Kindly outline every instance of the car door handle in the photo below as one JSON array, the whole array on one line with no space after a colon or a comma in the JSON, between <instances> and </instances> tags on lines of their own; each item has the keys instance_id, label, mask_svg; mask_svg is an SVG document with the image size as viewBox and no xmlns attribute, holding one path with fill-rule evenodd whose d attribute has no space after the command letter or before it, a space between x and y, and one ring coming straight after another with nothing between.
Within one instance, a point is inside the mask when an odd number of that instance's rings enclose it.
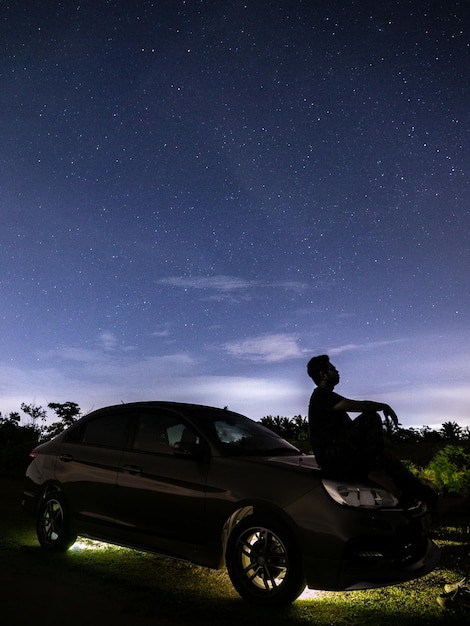
<instances>
[{"instance_id":1,"label":"car door handle","mask_svg":"<svg viewBox=\"0 0 470 626\"><path fill-rule=\"evenodd\" d=\"M121 471L132 475L137 475L142 474L142 468L138 466L134 465L126 465L121 467Z\"/></svg>"},{"instance_id":2,"label":"car door handle","mask_svg":"<svg viewBox=\"0 0 470 626\"><path fill-rule=\"evenodd\" d=\"M70 454L62 454L64 455L60 455L59 458L62 462L70 462L74 460L74 457Z\"/></svg>"}]
</instances>

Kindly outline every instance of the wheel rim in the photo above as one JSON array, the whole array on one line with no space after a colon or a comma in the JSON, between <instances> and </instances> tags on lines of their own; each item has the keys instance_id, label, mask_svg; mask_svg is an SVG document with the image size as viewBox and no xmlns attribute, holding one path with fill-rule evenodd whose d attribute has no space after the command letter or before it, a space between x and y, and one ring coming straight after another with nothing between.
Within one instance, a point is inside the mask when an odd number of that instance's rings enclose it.
<instances>
[{"instance_id":1,"label":"wheel rim","mask_svg":"<svg viewBox=\"0 0 470 626\"><path fill-rule=\"evenodd\" d=\"M237 556L241 572L240 582L245 586L264 594L273 594L283 585L287 577L289 564L286 547L276 534L266 528L252 528L245 531L238 539L236 546Z\"/></svg>"},{"instance_id":2,"label":"wheel rim","mask_svg":"<svg viewBox=\"0 0 470 626\"><path fill-rule=\"evenodd\" d=\"M46 544L53 544L59 539L63 530L64 518L63 510L61 504L56 500L50 499L45 504L40 525L42 536Z\"/></svg>"}]
</instances>

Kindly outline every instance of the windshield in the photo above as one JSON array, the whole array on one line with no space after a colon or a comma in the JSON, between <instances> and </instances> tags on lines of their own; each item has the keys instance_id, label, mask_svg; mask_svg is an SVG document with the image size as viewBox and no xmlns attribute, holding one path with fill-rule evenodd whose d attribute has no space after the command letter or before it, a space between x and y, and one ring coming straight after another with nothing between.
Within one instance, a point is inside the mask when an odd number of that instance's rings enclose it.
<instances>
[{"instance_id":1,"label":"windshield","mask_svg":"<svg viewBox=\"0 0 470 626\"><path fill-rule=\"evenodd\" d=\"M225 416L219 413L212 421L214 431L218 441L223 448L226 454L231 455L243 456L247 455L252 456L262 456L295 455L299 454L299 450L276 434L260 424L249 419L243 416L229 413Z\"/></svg>"}]
</instances>

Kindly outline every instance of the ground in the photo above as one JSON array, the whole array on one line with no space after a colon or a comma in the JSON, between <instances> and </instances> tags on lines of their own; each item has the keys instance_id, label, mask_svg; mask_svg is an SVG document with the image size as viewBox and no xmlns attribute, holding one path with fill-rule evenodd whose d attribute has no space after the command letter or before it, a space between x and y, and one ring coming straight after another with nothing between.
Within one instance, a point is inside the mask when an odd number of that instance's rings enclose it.
<instances>
[{"instance_id":1,"label":"ground","mask_svg":"<svg viewBox=\"0 0 470 626\"><path fill-rule=\"evenodd\" d=\"M48 555L40 549L35 538L34 520L20 508L21 482L0 481L3 495L2 515L0 522L0 590L2 623L18 626L40 626L47 624L62 622L70 626L96 625L131 626L149 625L151 617L155 617L155 608L145 603L131 584L127 588L114 577L104 575L100 568L87 567L90 557L77 559L72 555ZM157 623L162 626L175 623L173 617L160 615Z\"/></svg>"}]
</instances>

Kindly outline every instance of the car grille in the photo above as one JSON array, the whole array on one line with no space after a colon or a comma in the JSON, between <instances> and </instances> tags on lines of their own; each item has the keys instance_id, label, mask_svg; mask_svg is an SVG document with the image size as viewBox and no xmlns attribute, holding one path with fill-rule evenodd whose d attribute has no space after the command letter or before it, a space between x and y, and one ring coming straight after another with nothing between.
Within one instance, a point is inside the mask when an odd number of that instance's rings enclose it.
<instances>
[{"instance_id":1,"label":"car grille","mask_svg":"<svg viewBox=\"0 0 470 626\"><path fill-rule=\"evenodd\" d=\"M352 541L348 546L346 552L346 568L349 573L359 570L387 570L405 567L412 564L421 558L425 554L427 545L427 540L420 536L410 535L405 537L389 538L363 538Z\"/></svg>"}]
</instances>

